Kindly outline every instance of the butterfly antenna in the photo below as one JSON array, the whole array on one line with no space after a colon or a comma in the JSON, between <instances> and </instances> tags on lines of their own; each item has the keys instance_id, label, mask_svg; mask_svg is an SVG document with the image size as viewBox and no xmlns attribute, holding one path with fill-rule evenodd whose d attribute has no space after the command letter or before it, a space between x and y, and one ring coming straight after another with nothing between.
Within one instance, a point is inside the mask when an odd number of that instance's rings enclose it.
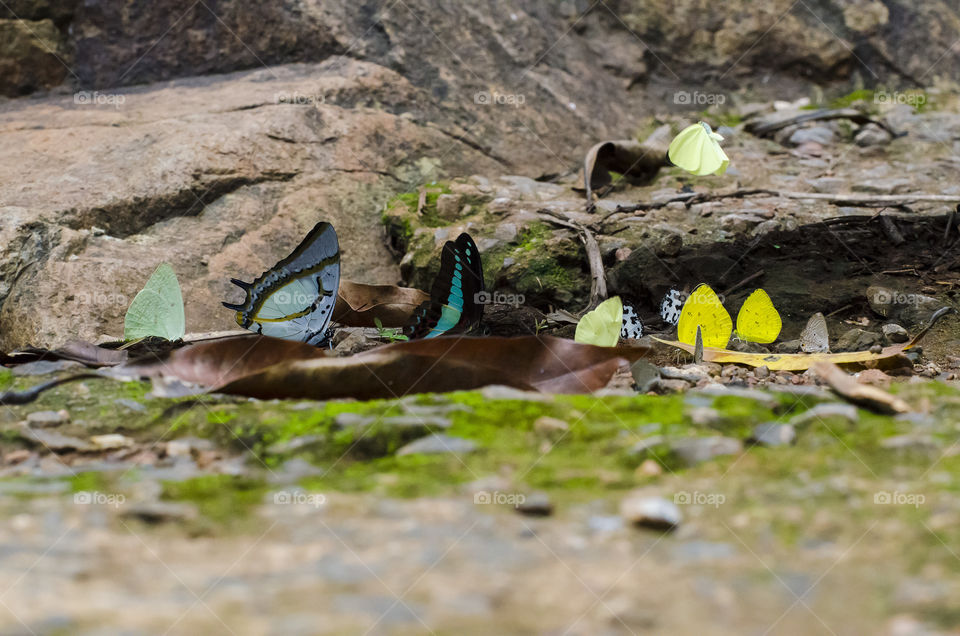
<instances>
[{"instance_id":1,"label":"butterfly antenna","mask_svg":"<svg viewBox=\"0 0 960 636\"><path fill-rule=\"evenodd\" d=\"M703 360L703 341L700 327L698 324L697 331L694 352L694 363L698 365L702 364Z\"/></svg>"}]
</instances>

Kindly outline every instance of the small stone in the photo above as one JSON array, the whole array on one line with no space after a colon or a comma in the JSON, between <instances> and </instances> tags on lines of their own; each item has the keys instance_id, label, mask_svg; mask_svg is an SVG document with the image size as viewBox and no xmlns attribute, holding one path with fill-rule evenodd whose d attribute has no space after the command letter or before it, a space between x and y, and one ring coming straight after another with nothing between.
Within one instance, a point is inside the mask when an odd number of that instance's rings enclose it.
<instances>
[{"instance_id":1,"label":"small stone","mask_svg":"<svg viewBox=\"0 0 960 636\"><path fill-rule=\"evenodd\" d=\"M882 326L882 334L887 341L891 343L906 343L909 339L909 335L906 329L899 325L894 323L889 323Z\"/></svg>"},{"instance_id":2,"label":"small stone","mask_svg":"<svg viewBox=\"0 0 960 636\"><path fill-rule=\"evenodd\" d=\"M661 475L663 472L663 468L661 464L653 459L646 459L638 466L635 472L637 476L648 477L653 477Z\"/></svg>"},{"instance_id":3,"label":"small stone","mask_svg":"<svg viewBox=\"0 0 960 636\"><path fill-rule=\"evenodd\" d=\"M765 423L756 426L753 430L749 441L760 446L774 447L794 444L796 440L796 432L793 426L788 424L770 423Z\"/></svg>"},{"instance_id":4,"label":"small stone","mask_svg":"<svg viewBox=\"0 0 960 636\"><path fill-rule=\"evenodd\" d=\"M209 440L193 437L184 437L166 442L166 455L169 457L192 457L194 453L198 453L202 451L214 450L214 444Z\"/></svg>"},{"instance_id":5,"label":"small stone","mask_svg":"<svg viewBox=\"0 0 960 636\"><path fill-rule=\"evenodd\" d=\"M119 434L107 434L91 436L90 441L96 446L98 450L110 450L130 447L134 445L134 440L126 436Z\"/></svg>"},{"instance_id":6,"label":"small stone","mask_svg":"<svg viewBox=\"0 0 960 636\"><path fill-rule=\"evenodd\" d=\"M816 405L806 411L791 418L789 423L795 427L799 428L808 424L814 420L832 418L841 418L846 420L853 425L859 422L859 415L857 409L853 405L836 402L831 403L825 403Z\"/></svg>"},{"instance_id":7,"label":"small stone","mask_svg":"<svg viewBox=\"0 0 960 636\"><path fill-rule=\"evenodd\" d=\"M515 223L503 223L497 225L494 231L494 237L507 243L515 242L519 234L518 228Z\"/></svg>"},{"instance_id":8,"label":"small stone","mask_svg":"<svg viewBox=\"0 0 960 636\"><path fill-rule=\"evenodd\" d=\"M794 340L784 341L776 345L775 349L777 353L788 354L799 353L801 344L799 339Z\"/></svg>"},{"instance_id":9,"label":"small stone","mask_svg":"<svg viewBox=\"0 0 960 636\"><path fill-rule=\"evenodd\" d=\"M766 220L758 216L747 214L728 214L720 218L720 224L722 228L735 234L745 233Z\"/></svg>"},{"instance_id":10,"label":"small stone","mask_svg":"<svg viewBox=\"0 0 960 636\"><path fill-rule=\"evenodd\" d=\"M402 447L396 452L396 456L402 456L418 454L451 454L470 453L476 451L478 447L475 442L466 439L440 434L432 434L414 441Z\"/></svg>"},{"instance_id":11,"label":"small stone","mask_svg":"<svg viewBox=\"0 0 960 636\"><path fill-rule=\"evenodd\" d=\"M443 219L448 220L455 220L460 214L462 197L458 194L440 194L437 199L436 207L438 216Z\"/></svg>"},{"instance_id":12,"label":"small stone","mask_svg":"<svg viewBox=\"0 0 960 636\"><path fill-rule=\"evenodd\" d=\"M754 369L754 376L758 379L762 380L768 378L770 375L770 369L766 366L761 366Z\"/></svg>"},{"instance_id":13,"label":"small stone","mask_svg":"<svg viewBox=\"0 0 960 636\"><path fill-rule=\"evenodd\" d=\"M516 509L519 513L530 516L548 516L553 513L554 507L547 494L542 492L534 492L524 497L523 500L516 505Z\"/></svg>"},{"instance_id":14,"label":"small stone","mask_svg":"<svg viewBox=\"0 0 960 636\"><path fill-rule=\"evenodd\" d=\"M3 455L3 463L7 465L13 465L18 464L30 458L32 455L31 451L24 449L19 449Z\"/></svg>"},{"instance_id":15,"label":"small stone","mask_svg":"<svg viewBox=\"0 0 960 636\"><path fill-rule=\"evenodd\" d=\"M889 132L873 123L869 123L859 129L854 138L855 144L862 147L875 146L888 144L893 139Z\"/></svg>"},{"instance_id":16,"label":"small stone","mask_svg":"<svg viewBox=\"0 0 960 636\"><path fill-rule=\"evenodd\" d=\"M534 423L533 427L535 432L539 435L550 438L556 438L564 436L569 430L568 423L560 419L547 416L540 416Z\"/></svg>"},{"instance_id":17,"label":"small stone","mask_svg":"<svg viewBox=\"0 0 960 636\"><path fill-rule=\"evenodd\" d=\"M84 366L76 361L68 360L39 360L33 362L16 365L11 369L13 376L35 376L46 375L57 372L80 368Z\"/></svg>"},{"instance_id":18,"label":"small stone","mask_svg":"<svg viewBox=\"0 0 960 636\"><path fill-rule=\"evenodd\" d=\"M327 439L324 435L310 434L296 437L270 445L267 449L267 455L286 455L296 453L315 446L321 446L327 443Z\"/></svg>"},{"instance_id":19,"label":"small stone","mask_svg":"<svg viewBox=\"0 0 960 636\"><path fill-rule=\"evenodd\" d=\"M821 193L837 193L846 189L847 180L842 178L834 177L819 177L819 178L807 180L807 184L812 188L814 192Z\"/></svg>"},{"instance_id":20,"label":"small stone","mask_svg":"<svg viewBox=\"0 0 960 636\"><path fill-rule=\"evenodd\" d=\"M675 529L682 521L682 516L678 507L672 502L664 498L646 496L639 494L629 494L620 502L620 515L629 522L637 526L666 531Z\"/></svg>"},{"instance_id":21,"label":"small stone","mask_svg":"<svg viewBox=\"0 0 960 636\"><path fill-rule=\"evenodd\" d=\"M881 441L882 448L906 452L912 451L927 452L936 450L938 447L936 440L930 435L912 433L890 437Z\"/></svg>"},{"instance_id":22,"label":"small stone","mask_svg":"<svg viewBox=\"0 0 960 636\"><path fill-rule=\"evenodd\" d=\"M687 382L682 380L670 379L661 379L650 385L650 390L656 391L659 394L664 394L679 393L687 390L692 386Z\"/></svg>"},{"instance_id":23,"label":"small stone","mask_svg":"<svg viewBox=\"0 0 960 636\"><path fill-rule=\"evenodd\" d=\"M38 411L28 414L26 419L29 425L38 428L53 427L61 425L70 421L69 411L63 410L57 411Z\"/></svg>"},{"instance_id":24,"label":"small stone","mask_svg":"<svg viewBox=\"0 0 960 636\"><path fill-rule=\"evenodd\" d=\"M835 344L835 350L839 352L846 351L864 351L868 350L875 345L879 345L881 341L881 336L873 332L866 331L858 328L853 328L842 334Z\"/></svg>"},{"instance_id":25,"label":"small stone","mask_svg":"<svg viewBox=\"0 0 960 636\"><path fill-rule=\"evenodd\" d=\"M850 190L856 192L861 192L873 194L896 194L906 192L913 189L913 183L908 179L885 178L881 179L871 179L854 182Z\"/></svg>"},{"instance_id":26,"label":"small stone","mask_svg":"<svg viewBox=\"0 0 960 636\"><path fill-rule=\"evenodd\" d=\"M663 367L659 369L659 374L664 378L669 379L682 380L691 384L695 384L701 380L708 376L702 373L686 369L682 370L675 367Z\"/></svg>"},{"instance_id":27,"label":"small stone","mask_svg":"<svg viewBox=\"0 0 960 636\"><path fill-rule=\"evenodd\" d=\"M114 401L114 403L135 412L142 413L147 411L146 406L134 400L127 398L119 398Z\"/></svg>"},{"instance_id":28,"label":"small stone","mask_svg":"<svg viewBox=\"0 0 960 636\"><path fill-rule=\"evenodd\" d=\"M660 369L655 365L647 361L642 359L633 363L630 368L633 379L636 386L640 392L646 392L650 390L652 385L660 379Z\"/></svg>"},{"instance_id":29,"label":"small stone","mask_svg":"<svg viewBox=\"0 0 960 636\"><path fill-rule=\"evenodd\" d=\"M834 131L829 128L822 126L814 126L810 127L797 129L789 138L789 143L794 146L799 146L803 144L812 143L823 145L828 145L834 142Z\"/></svg>"},{"instance_id":30,"label":"small stone","mask_svg":"<svg viewBox=\"0 0 960 636\"><path fill-rule=\"evenodd\" d=\"M88 442L84 440L51 431L46 431L42 429L34 429L25 424L21 430L21 436L27 440L32 441L45 448L53 452L79 451L82 452L94 450L94 447Z\"/></svg>"},{"instance_id":31,"label":"small stone","mask_svg":"<svg viewBox=\"0 0 960 636\"><path fill-rule=\"evenodd\" d=\"M722 436L690 438L676 440L670 444L670 449L685 466L693 466L702 462L721 456L737 454L742 451L743 445L740 440Z\"/></svg>"},{"instance_id":32,"label":"small stone","mask_svg":"<svg viewBox=\"0 0 960 636\"><path fill-rule=\"evenodd\" d=\"M720 413L716 409L709 407L695 407L688 410L685 414L692 424L699 427L716 427L722 420Z\"/></svg>"},{"instance_id":33,"label":"small stone","mask_svg":"<svg viewBox=\"0 0 960 636\"><path fill-rule=\"evenodd\" d=\"M885 388L891 384L892 378L881 370L879 369L867 369L860 372L856 375L857 382L864 384L873 385Z\"/></svg>"}]
</instances>

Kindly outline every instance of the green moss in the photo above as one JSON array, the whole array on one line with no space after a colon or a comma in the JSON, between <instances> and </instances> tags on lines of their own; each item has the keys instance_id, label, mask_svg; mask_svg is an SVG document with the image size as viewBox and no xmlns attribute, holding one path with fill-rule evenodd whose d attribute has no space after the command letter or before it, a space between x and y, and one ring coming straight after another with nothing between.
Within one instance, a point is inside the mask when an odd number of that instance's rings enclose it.
<instances>
[{"instance_id":1,"label":"green moss","mask_svg":"<svg viewBox=\"0 0 960 636\"><path fill-rule=\"evenodd\" d=\"M167 500L188 502L196 505L200 513L207 519L216 523L229 523L248 514L253 507L261 503L267 491L265 482L261 479L242 476L224 475L210 475L177 482L163 482L162 497Z\"/></svg>"},{"instance_id":2,"label":"green moss","mask_svg":"<svg viewBox=\"0 0 960 636\"><path fill-rule=\"evenodd\" d=\"M869 104L871 108L874 104L874 91L871 89L859 89L834 99L830 103L830 108L846 108L858 103L862 103Z\"/></svg>"},{"instance_id":3,"label":"green moss","mask_svg":"<svg viewBox=\"0 0 960 636\"><path fill-rule=\"evenodd\" d=\"M13 383L13 375L11 371L4 369L0 369L0 391L4 391L9 389Z\"/></svg>"}]
</instances>

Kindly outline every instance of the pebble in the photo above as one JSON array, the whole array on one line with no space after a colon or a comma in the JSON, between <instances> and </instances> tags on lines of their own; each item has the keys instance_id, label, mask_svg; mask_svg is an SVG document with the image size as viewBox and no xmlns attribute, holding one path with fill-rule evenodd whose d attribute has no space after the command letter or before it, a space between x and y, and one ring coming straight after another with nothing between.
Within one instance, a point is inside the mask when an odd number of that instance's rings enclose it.
<instances>
[{"instance_id":1,"label":"pebble","mask_svg":"<svg viewBox=\"0 0 960 636\"><path fill-rule=\"evenodd\" d=\"M800 350L800 339L794 340L784 341L777 344L775 348L777 353L789 354L798 353Z\"/></svg>"},{"instance_id":2,"label":"pebble","mask_svg":"<svg viewBox=\"0 0 960 636\"><path fill-rule=\"evenodd\" d=\"M65 410L53 411L38 411L28 414L26 418L28 424L36 428L53 427L61 425L70 421L70 416L69 412Z\"/></svg>"},{"instance_id":3,"label":"pebble","mask_svg":"<svg viewBox=\"0 0 960 636\"><path fill-rule=\"evenodd\" d=\"M682 521L682 515L678 507L672 502L664 498L647 496L639 494L629 494L620 502L620 514L627 521L637 526L660 530L674 530Z\"/></svg>"},{"instance_id":4,"label":"pebble","mask_svg":"<svg viewBox=\"0 0 960 636\"><path fill-rule=\"evenodd\" d=\"M694 384L705 378L710 377L705 374L690 370L682 370L675 367L663 367L659 369L660 375L664 378L669 379L682 380L689 383Z\"/></svg>"},{"instance_id":5,"label":"pebble","mask_svg":"<svg viewBox=\"0 0 960 636\"><path fill-rule=\"evenodd\" d=\"M35 442L49 450L54 452L63 451L88 451L95 449L89 442L78 438L65 435L56 432L30 428L29 426L23 426L20 433L23 438Z\"/></svg>"},{"instance_id":6,"label":"pebble","mask_svg":"<svg viewBox=\"0 0 960 636\"><path fill-rule=\"evenodd\" d=\"M119 398L113 402L119 406L122 406L132 411L140 413L146 412L147 410L146 406L134 400L127 398Z\"/></svg>"},{"instance_id":7,"label":"pebble","mask_svg":"<svg viewBox=\"0 0 960 636\"><path fill-rule=\"evenodd\" d=\"M686 418L694 425L700 427L715 427L721 422L722 418L720 414L716 409L709 407L695 407L687 410L685 413Z\"/></svg>"},{"instance_id":8,"label":"pebble","mask_svg":"<svg viewBox=\"0 0 960 636\"><path fill-rule=\"evenodd\" d=\"M166 443L166 455L169 457L191 457L196 452L209 451L214 449L214 445L210 440L193 437L184 437L172 440Z\"/></svg>"},{"instance_id":9,"label":"pebble","mask_svg":"<svg viewBox=\"0 0 960 636\"><path fill-rule=\"evenodd\" d=\"M267 454L272 455L285 455L297 452L315 445L322 445L327 442L327 438L323 435L311 434L296 437L272 444L267 449ZM168 446L168 455L169 453L169 444Z\"/></svg>"},{"instance_id":10,"label":"pebble","mask_svg":"<svg viewBox=\"0 0 960 636\"><path fill-rule=\"evenodd\" d=\"M90 441L95 445L98 450L108 450L131 447L135 443L132 438L119 434L106 434L91 436Z\"/></svg>"},{"instance_id":11,"label":"pebble","mask_svg":"<svg viewBox=\"0 0 960 636\"><path fill-rule=\"evenodd\" d=\"M875 146L888 144L892 139L890 133L873 123L868 123L858 130L854 138L854 143L861 147Z\"/></svg>"},{"instance_id":12,"label":"pebble","mask_svg":"<svg viewBox=\"0 0 960 636\"><path fill-rule=\"evenodd\" d=\"M880 345L881 341L881 336L873 332L866 331L858 328L852 328L841 335L835 345L834 349L839 352L846 351L863 351L868 350L875 345Z\"/></svg>"},{"instance_id":13,"label":"pebble","mask_svg":"<svg viewBox=\"0 0 960 636\"><path fill-rule=\"evenodd\" d=\"M879 386L885 388L891 384L892 378L881 370L879 369L867 369L856 374L856 381L863 384Z\"/></svg>"},{"instance_id":14,"label":"pebble","mask_svg":"<svg viewBox=\"0 0 960 636\"><path fill-rule=\"evenodd\" d=\"M560 419L547 416L542 416L535 420L533 427L537 434L545 437L554 438L562 437L569 431L569 427L568 423Z\"/></svg>"},{"instance_id":15,"label":"pebble","mask_svg":"<svg viewBox=\"0 0 960 636\"><path fill-rule=\"evenodd\" d=\"M834 142L834 131L829 128L822 126L813 126L811 127L801 128L792 133L789 138L789 143L794 146L798 146L808 143L814 143L824 145L828 145Z\"/></svg>"},{"instance_id":16,"label":"pebble","mask_svg":"<svg viewBox=\"0 0 960 636\"><path fill-rule=\"evenodd\" d=\"M659 379L650 386L650 389L660 394L665 394L685 392L687 390L691 387L690 383L682 380L672 379Z\"/></svg>"},{"instance_id":17,"label":"pebble","mask_svg":"<svg viewBox=\"0 0 960 636\"><path fill-rule=\"evenodd\" d=\"M548 516L553 513L554 507L547 494L542 492L535 492L525 496L522 502L516 505L516 510L520 513L529 516Z\"/></svg>"},{"instance_id":18,"label":"pebble","mask_svg":"<svg viewBox=\"0 0 960 636\"><path fill-rule=\"evenodd\" d=\"M631 374L639 391L644 393L650 390L653 385L660 379L660 369L655 365L645 360L641 359L631 364Z\"/></svg>"},{"instance_id":19,"label":"pebble","mask_svg":"<svg viewBox=\"0 0 960 636\"><path fill-rule=\"evenodd\" d=\"M402 447L396 452L396 456L402 456L418 454L455 454L475 452L478 448L476 443L470 440L441 434L432 434L416 440Z\"/></svg>"},{"instance_id":20,"label":"pebble","mask_svg":"<svg viewBox=\"0 0 960 636\"><path fill-rule=\"evenodd\" d=\"M882 326L882 334L887 341L891 343L906 343L909 339L909 335L906 329L895 323L889 323Z\"/></svg>"},{"instance_id":21,"label":"pebble","mask_svg":"<svg viewBox=\"0 0 960 636\"><path fill-rule=\"evenodd\" d=\"M660 463L653 459L646 459L638 466L635 472L636 475L642 477L653 477L661 475L663 472L663 468Z\"/></svg>"},{"instance_id":22,"label":"pebble","mask_svg":"<svg viewBox=\"0 0 960 636\"><path fill-rule=\"evenodd\" d=\"M860 192L874 194L896 194L909 191L913 189L913 183L908 179L885 178L881 179L871 179L854 182L851 188L852 192Z\"/></svg>"},{"instance_id":23,"label":"pebble","mask_svg":"<svg viewBox=\"0 0 960 636\"><path fill-rule=\"evenodd\" d=\"M771 423L764 423L758 425L754 428L749 441L755 444L768 447L776 447L794 444L796 440L796 432L793 426L789 424Z\"/></svg>"},{"instance_id":24,"label":"pebble","mask_svg":"<svg viewBox=\"0 0 960 636\"><path fill-rule=\"evenodd\" d=\"M934 438L928 435L912 433L895 436L882 440L881 445L883 448L900 451L920 451L925 452L935 450L939 447Z\"/></svg>"},{"instance_id":25,"label":"pebble","mask_svg":"<svg viewBox=\"0 0 960 636\"><path fill-rule=\"evenodd\" d=\"M670 444L670 449L684 465L689 467L716 457L740 453L744 446L739 439L721 436L705 437L687 438L674 441Z\"/></svg>"},{"instance_id":26,"label":"pebble","mask_svg":"<svg viewBox=\"0 0 960 636\"><path fill-rule=\"evenodd\" d=\"M841 418L846 420L853 425L859 422L859 415L857 409L853 405L836 402L830 403L819 404L808 410L793 417L789 422L792 425L799 428L817 419L836 418Z\"/></svg>"}]
</instances>

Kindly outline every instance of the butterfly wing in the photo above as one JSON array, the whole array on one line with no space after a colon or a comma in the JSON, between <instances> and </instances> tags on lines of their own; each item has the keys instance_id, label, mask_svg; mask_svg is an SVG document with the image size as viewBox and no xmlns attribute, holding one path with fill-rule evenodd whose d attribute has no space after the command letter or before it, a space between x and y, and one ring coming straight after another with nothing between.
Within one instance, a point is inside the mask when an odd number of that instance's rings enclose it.
<instances>
[{"instance_id":1,"label":"butterfly wing","mask_svg":"<svg viewBox=\"0 0 960 636\"><path fill-rule=\"evenodd\" d=\"M690 295L684 304L677 326L677 336L679 341L691 345L695 345L698 326L702 332L703 346L713 348L726 348L732 332L732 319L713 290L707 285L701 283Z\"/></svg>"},{"instance_id":2,"label":"butterfly wing","mask_svg":"<svg viewBox=\"0 0 960 636\"><path fill-rule=\"evenodd\" d=\"M322 222L317 224L294 251L252 283L245 283L236 279L232 281L246 291L246 300L241 306L223 302L225 307L237 312L236 320L240 326L264 335L314 344L319 344L327 338L327 329L336 301L340 277L340 259L338 239L332 224Z\"/></svg>"},{"instance_id":3,"label":"butterfly wing","mask_svg":"<svg viewBox=\"0 0 960 636\"><path fill-rule=\"evenodd\" d=\"M661 318L667 323L674 326L678 323L682 308L684 303L681 292L675 289L670 289L661 301L660 310Z\"/></svg>"},{"instance_id":4,"label":"butterfly wing","mask_svg":"<svg viewBox=\"0 0 960 636\"><path fill-rule=\"evenodd\" d=\"M800 339L801 343L801 351L808 353L824 353L829 352L829 339L827 326L825 318L822 313L818 312L811 316L801 333Z\"/></svg>"},{"instance_id":5,"label":"butterfly wing","mask_svg":"<svg viewBox=\"0 0 960 636\"><path fill-rule=\"evenodd\" d=\"M575 341L587 344L610 347L614 346L618 343L622 326L623 306L620 298L616 296L602 302L593 310L584 315L577 324L575 335Z\"/></svg>"},{"instance_id":6,"label":"butterfly wing","mask_svg":"<svg viewBox=\"0 0 960 636\"><path fill-rule=\"evenodd\" d=\"M782 321L768 294L762 289L756 289L746 300L741 307L737 317L736 330L738 337L744 340L765 344L774 342L781 331Z\"/></svg>"},{"instance_id":7,"label":"butterfly wing","mask_svg":"<svg viewBox=\"0 0 960 636\"><path fill-rule=\"evenodd\" d=\"M623 305L620 337L626 339L640 339L643 334L643 324L632 305L624 303Z\"/></svg>"},{"instance_id":8,"label":"butterfly wing","mask_svg":"<svg viewBox=\"0 0 960 636\"><path fill-rule=\"evenodd\" d=\"M724 174L729 163L729 159L717 141L711 136L707 135L704 140L704 143L701 149L701 162L698 170L693 173L697 175L706 175L713 174L720 175Z\"/></svg>"},{"instance_id":9,"label":"butterfly wing","mask_svg":"<svg viewBox=\"0 0 960 636\"><path fill-rule=\"evenodd\" d=\"M484 290L482 263L479 252L472 238L467 233L463 233L454 241L448 241L442 249L440 269L431 288L431 299L423 304L416 312L414 322L407 331L411 338L432 338L454 330L468 330L481 320L484 311L480 296Z\"/></svg>"},{"instance_id":10,"label":"butterfly wing","mask_svg":"<svg viewBox=\"0 0 960 636\"><path fill-rule=\"evenodd\" d=\"M163 263L154 272L144 287L136 296L129 307L125 317L124 337L127 341L153 336L161 337L170 340L178 340L185 335L185 316L181 289L173 268L168 263Z\"/></svg>"},{"instance_id":11,"label":"butterfly wing","mask_svg":"<svg viewBox=\"0 0 960 636\"><path fill-rule=\"evenodd\" d=\"M702 146L707 134L702 125L698 123L687 127L683 130L672 140L668 149L668 157L670 161L679 167L689 172L696 174L700 167Z\"/></svg>"}]
</instances>

